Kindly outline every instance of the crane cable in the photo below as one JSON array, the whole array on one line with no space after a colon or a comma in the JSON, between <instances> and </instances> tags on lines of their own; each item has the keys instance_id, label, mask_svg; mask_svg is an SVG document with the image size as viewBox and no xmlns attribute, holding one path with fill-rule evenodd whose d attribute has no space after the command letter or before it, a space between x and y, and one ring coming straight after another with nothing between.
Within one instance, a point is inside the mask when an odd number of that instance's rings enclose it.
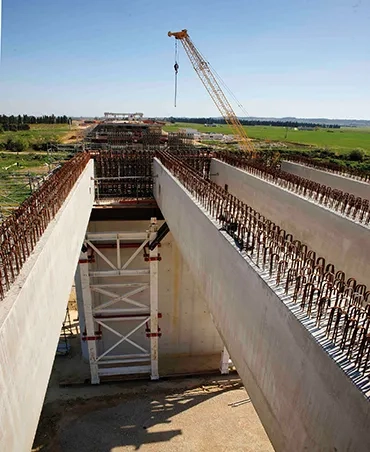
<instances>
[{"instance_id":1,"label":"crane cable","mask_svg":"<svg viewBox=\"0 0 370 452\"><path fill-rule=\"evenodd\" d=\"M178 62L179 58L178 43L177 38L175 41L175 62L174 66L175 74L175 83L174 102L174 107L176 107L177 97L177 79L179 66Z\"/></svg>"},{"instance_id":2,"label":"crane cable","mask_svg":"<svg viewBox=\"0 0 370 452\"><path fill-rule=\"evenodd\" d=\"M216 78L218 81L224 88L240 109L247 117L251 117L249 113L235 95L225 82L217 72L213 66L208 62L208 65L216 76Z\"/></svg>"},{"instance_id":3,"label":"crane cable","mask_svg":"<svg viewBox=\"0 0 370 452\"><path fill-rule=\"evenodd\" d=\"M219 82L229 94L234 101L243 113L248 117L250 117L249 113L235 95L225 82L217 72L213 66L209 63L198 49L197 50L203 60L214 74ZM174 105L176 108L177 96L177 78L179 66L178 62L179 60L178 40L175 38L175 63L174 67L175 71L175 90Z\"/></svg>"},{"instance_id":4,"label":"crane cable","mask_svg":"<svg viewBox=\"0 0 370 452\"><path fill-rule=\"evenodd\" d=\"M196 49L197 51L200 55L203 60L203 61L213 73L214 74L216 79L219 83L229 94L233 99L243 113L248 117L250 117L250 115L248 112L232 91L221 77L216 70L211 64L198 49Z\"/></svg>"}]
</instances>

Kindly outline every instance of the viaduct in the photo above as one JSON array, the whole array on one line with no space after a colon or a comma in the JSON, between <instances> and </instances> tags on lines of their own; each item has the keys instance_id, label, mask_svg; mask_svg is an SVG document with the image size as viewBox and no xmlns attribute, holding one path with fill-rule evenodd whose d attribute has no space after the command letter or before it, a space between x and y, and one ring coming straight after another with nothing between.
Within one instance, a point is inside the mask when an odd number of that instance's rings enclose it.
<instances>
[{"instance_id":1,"label":"viaduct","mask_svg":"<svg viewBox=\"0 0 370 452\"><path fill-rule=\"evenodd\" d=\"M340 174L289 161L281 162L281 168L270 168L242 157L162 144L155 149L79 152L43 184L0 228L0 450L17 452L30 450L36 430L73 281L76 285L83 355L90 364L92 385L112 376L145 374L153 380L185 370L196 372L217 366L226 374L231 358L276 451L370 451L369 312L370 286L370 184L365 178Z\"/></svg>"}]
</instances>

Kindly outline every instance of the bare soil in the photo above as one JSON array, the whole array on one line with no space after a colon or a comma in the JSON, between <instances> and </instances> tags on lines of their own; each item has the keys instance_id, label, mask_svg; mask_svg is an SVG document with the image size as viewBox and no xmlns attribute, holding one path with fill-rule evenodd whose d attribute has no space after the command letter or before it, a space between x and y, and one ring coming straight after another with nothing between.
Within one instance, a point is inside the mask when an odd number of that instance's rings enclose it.
<instances>
[{"instance_id":1,"label":"bare soil","mask_svg":"<svg viewBox=\"0 0 370 452\"><path fill-rule=\"evenodd\" d=\"M120 387L120 392L87 398L77 398L73 400L54 401L44 406L34 444L33 451L54 452L127 452L137 450L146 452L161 451L199 452L244 451L272 451L273 449L244 388L239 378L235 377L226 378L221 376L212 380L199 378L178 379L156 382L125 382L115 386L116 391ZM96 393L110 391L110 385L102 385L96 388Z\"/></svg>"},{"instance_id":2,"label":"bare soil","mask_svg":"<svg viewBox=\"0 0 370 452\"><path fill-rule=\"evenodd\" d=\"M89 385L89 365L83 360L78 332L77 310L75 292L73 288L68 302L73 335L68 338L70 353L65 356L56 356L32 451L43 452L129 452L139 450L145 452L200 452L249 451L253 452L272 451L272 447L252 404L237 374L189 377L163 378L155 382L144 380L113 382L105 382L99 385Z\"/></svg>"}]
</instances>

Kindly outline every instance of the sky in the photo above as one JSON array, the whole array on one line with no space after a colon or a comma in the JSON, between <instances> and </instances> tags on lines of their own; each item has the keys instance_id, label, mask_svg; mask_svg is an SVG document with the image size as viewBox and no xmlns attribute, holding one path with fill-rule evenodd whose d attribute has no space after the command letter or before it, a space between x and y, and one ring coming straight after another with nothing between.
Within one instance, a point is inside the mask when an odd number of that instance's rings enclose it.
<instances>
[{"instance_id":1,"label":"sky","mask_svg":"<svg viewBox=\"0 0 370 452\"><path fill-rule=\"evenodd\" d=\"M152 0L3 0L2 23L2 47L0 67L0 114L65 114L73 116L102 116L105 111L122 112L142 112L147 116L221 116L187 59L184 49L180 48L177 108L174 107L174 38L167 37L167 32L187 29L193 42L212 65L251 116L276 117L293 116L297 117L370 119L370 0L190 0L184 1ZM246 116L234 102L236 115Z\"/></svg>"}]
</instances>

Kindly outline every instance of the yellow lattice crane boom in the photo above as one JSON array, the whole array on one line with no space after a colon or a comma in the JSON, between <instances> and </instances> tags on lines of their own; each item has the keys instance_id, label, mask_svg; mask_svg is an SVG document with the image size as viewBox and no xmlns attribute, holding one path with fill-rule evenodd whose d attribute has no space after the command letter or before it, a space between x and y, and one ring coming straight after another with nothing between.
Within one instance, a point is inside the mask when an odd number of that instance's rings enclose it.
<instances>
[{"instance_id":1,"label":"yellow lattice crane boom","mask_svg":"<svg viewBox=\"0 0 370 452\"><path fill-rule=\"evenodd\" d=\"M209 65L198 49L191 40L186 29L178 32L168 32L168 36L180 40L194 69L226 122L231 128L242 149L253 156L255 155L255 151L251 142L246 133L245 129L240 122L227 98L221 88L219 83Z\"/></svg>"}]
</instances>

